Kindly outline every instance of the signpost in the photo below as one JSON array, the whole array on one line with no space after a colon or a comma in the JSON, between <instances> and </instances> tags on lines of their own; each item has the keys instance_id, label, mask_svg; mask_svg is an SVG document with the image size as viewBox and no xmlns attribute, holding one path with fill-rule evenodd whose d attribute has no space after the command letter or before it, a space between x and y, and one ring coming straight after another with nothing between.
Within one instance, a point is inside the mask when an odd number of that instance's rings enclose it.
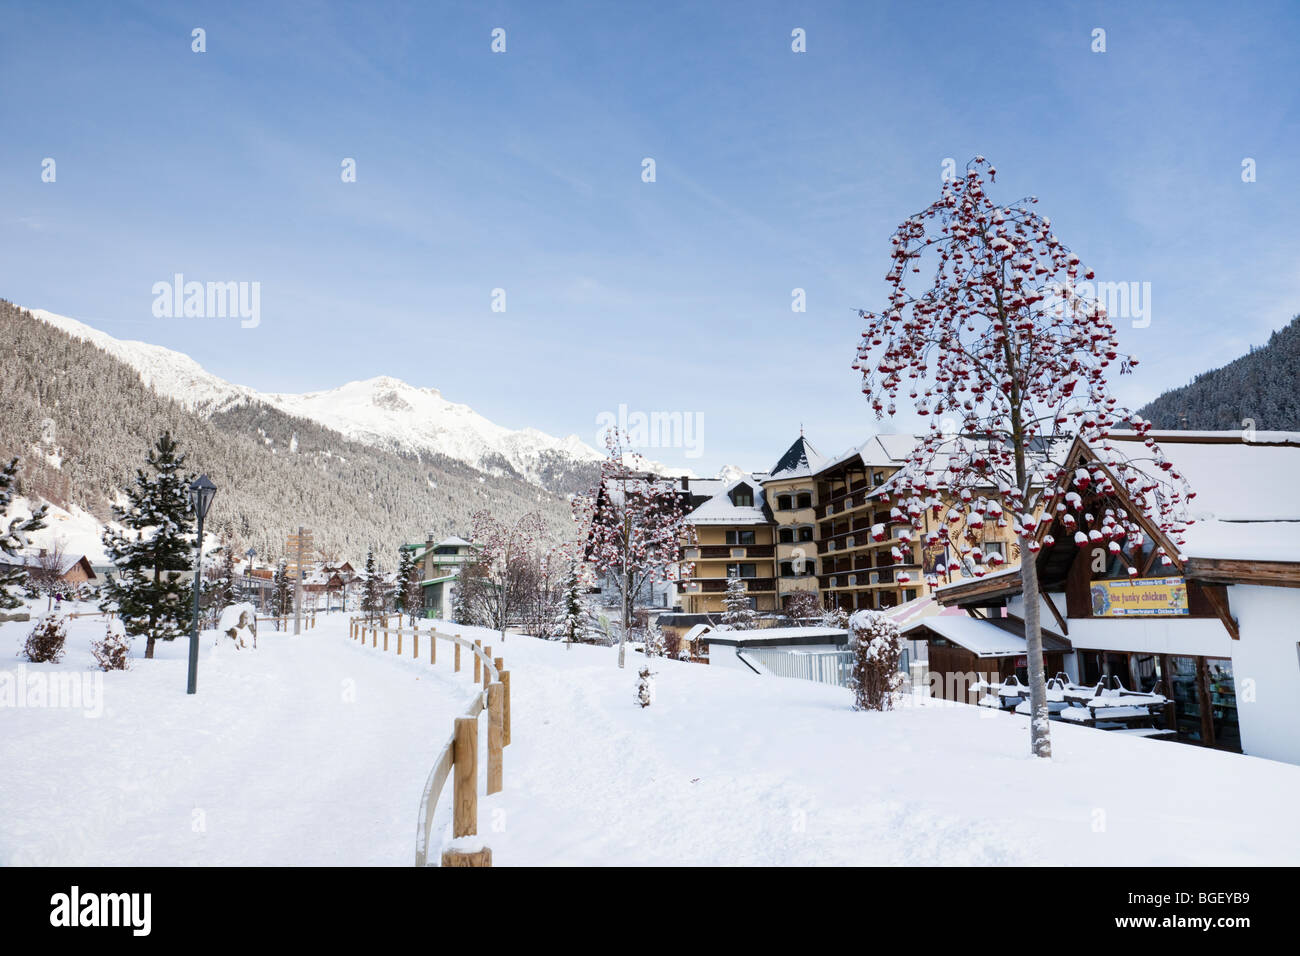
<instances>
[{"instance_id":1,"label":"signpost","mask_svg":"<svg viewBox=\"0 0 1300 956\"><path fill-rule=\"evenodd\" d=\"M287 537L286 550L286 570L292 569L294 573L295 587L295 613L294 634L298 636L301 632L302 608L302 587L306 566L306 558L312 554L314 550L311 531L299 526L296 534L291 534Z\"/></svg>"}]
</instances>

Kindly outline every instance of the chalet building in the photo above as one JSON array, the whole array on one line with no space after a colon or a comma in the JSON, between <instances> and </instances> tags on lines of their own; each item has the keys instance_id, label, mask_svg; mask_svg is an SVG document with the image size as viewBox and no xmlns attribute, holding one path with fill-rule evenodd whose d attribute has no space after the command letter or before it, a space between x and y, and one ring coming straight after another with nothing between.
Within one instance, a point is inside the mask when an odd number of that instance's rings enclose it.
<instances>
[{"instance_id":1,"label":"chalet building","mask_svg":"<svg viewBox=\"0 0 1300 956\"><path fill-rule=\"evenodd\" d=\"M419 568L420 584L422 590L424 617L429 618L442 618L450 613L456 579L462 569L476 559L478 547L457 535L436 541L431 534L423 544L409 544L400 546L399 551L411 552Z\"/></svg>"},{"instance_id":2,"label":"chalet building","mask_svg":"<svg viewBox=\"0 0 1300 956\"><path fill-rule=\"evenodd\" d=\"M1149 692L1158 685L1175 706L1167 709L1168 729L1187 742L1300 764L1300 507L1293 489L1300 466L1300 433L1259 433L1248 440L1239 432L1173 432L1151 434L1195 494L1188 507L1191 523L1180 546L1145 517L1107 465L1108 458L1138 459L1147 451L1140 437L1130 434L1112 436L1109 457L1077 440L1070 452L1069 469L1094 467L1109 478L1037 528L1040 542L1052 535L1035 558L1042 589L1040 617L1053 642L1045 644L1048 674L1063 669L1076 683L1089 684L1114 676L1126 688ZM935 598L946 606L965 609L971 619L958 629L939 616L922 622L953 660L942 667L966 667L982 647L1011 648L994 666L974 669L1024 673L1024 645L1006 639L1023 630L1024 604L1018 568L939 587ZM1072 528L1101 527L1107 510L1132 516L1145 532L1140 540L1124 539L1116 553L1107 540L1084 539L1078 546Z\"/></svg>"},{"instance_id":3,"label":"chalet building","mask_svg":"<svg viewBox=\"0 0 1300 956\"><path fill-rule=\"evenodd\" d=\"M57 573L58 581L72 588L83 584L94 585L100 583L100 578L85 555L62 555ZM23 554L11 556L0 553L0 572L17 569L24 569L33 577L41 574L54 559L43 549L35 554Z\"/></svg>"}]
</instances>

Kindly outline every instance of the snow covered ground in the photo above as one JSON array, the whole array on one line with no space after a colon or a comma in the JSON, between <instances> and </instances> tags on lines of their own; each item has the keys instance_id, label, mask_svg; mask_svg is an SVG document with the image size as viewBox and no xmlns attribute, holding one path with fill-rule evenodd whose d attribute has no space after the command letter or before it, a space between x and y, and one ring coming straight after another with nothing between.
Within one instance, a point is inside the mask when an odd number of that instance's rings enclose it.
<instances>
[{"instance_id":1,"label":"snow covered ground","mask_svg":"<svg viewBox=\"0 0 1300 956\"><path fill-rule=\"evenodd\" d=\"M205 650L200 660L198 694L186 696L186 642L160 645L157 660L136 660L131 672L102 674L102 698L90 690L76 708L0 706L0 864L143 865L310 864L411 865L419 794L437 750L474 689L469 682L384 660L349 643L341 618L329 627L322 625L298 638L261 628L258 651ZM32 624L0 623L0 700L6 673L26 678L58 672L96 678L87 645L104 634L102 617L71 622L68 654L59 665L26 665L15 657ZM132 653L143 657L141 640Z\"/></svg>"},{"instance_id":2,"label":"snow covered ground","mask_svg":"<svg viewBox=\"0 0 1300 956\"><path fill-rule=\"evenodd\" d=\"M1024 718L961 706L927 706L883 714L853 713L847 690L669 661L657 661L656 702L645 711L633 705L638 654L619 672L613 649L558 644L466 628L503 656L512 678L512 745L505 750L505 791L479 800L480 833L498 865L715 864L1294 864L1300 857L1300 767L1054 724L1055 759L1048 764L1028 758ZM203 657L197 698L184 696L183 644L166 648L162 659L104 679L104 716L92 720L70 710L0 709L0 863L325 863L410 865L419 793L436 752L474 688L441 654L436 669L348 641L346 622L338 616L298 639L263 631L260 650ZM13 655L31 625L0 624L0 678L22 666ZM78 649L103 629L94 619L74 625ZM84 672L89 658L75 648L59 668ZM435 818L435 844L449 819L449 790Z\"/></svg>"}]
</instances>

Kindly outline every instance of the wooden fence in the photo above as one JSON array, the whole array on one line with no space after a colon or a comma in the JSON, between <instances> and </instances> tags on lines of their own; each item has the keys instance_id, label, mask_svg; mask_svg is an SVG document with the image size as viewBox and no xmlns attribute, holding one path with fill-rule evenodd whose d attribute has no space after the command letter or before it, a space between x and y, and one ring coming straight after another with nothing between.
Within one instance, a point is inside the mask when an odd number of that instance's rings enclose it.
<instances>
[{"instance_id":1,"label":"wooden fence","mask_svg":"<svg viewBox=\"0 0 1300 956\"><path fill-rule=\"evenodd\" d=\"M277 630L288 630L290 625L293 620L293 615L282 615L276 616L255 617L255 622L274 622L278 623ZM314 629L316 625L316 617L315 612L308 612L303 615L302 621L304 630Z\"/></svg>"},{"instance_id":2,"label":"wooden fence","mask_svg":"<svg viewBox=\"0 0 1300 956\"><path fill-rule=\"evenodd\" d=\"M390 626L390 617L374 620L351 618L349 637L364 645L368 637L372 647L404 656L404 638L410 638L406 646L412 659L421 660L420 638L425 637L429 665L437 665L438 641L450 643L453 672L462 670L462 648L469 650L474 682L482 686L460 717L454 718L452 732L439 751L420 798L416 839L415 866L427 866L429 857L429 843L435 809L449 778L453 784L453 837L459 844L441 851L442 866L491 866L491 849L468 839L477 836L479 714L487 710L486 793L490 795L503 790L503 750L511 738L510 672L505 669L502 657L492 657L492 647L453 633L437 632L432 623L422 631L418 625L403 629L399 615L396 627Z\"/></svg>"}]
</instances>

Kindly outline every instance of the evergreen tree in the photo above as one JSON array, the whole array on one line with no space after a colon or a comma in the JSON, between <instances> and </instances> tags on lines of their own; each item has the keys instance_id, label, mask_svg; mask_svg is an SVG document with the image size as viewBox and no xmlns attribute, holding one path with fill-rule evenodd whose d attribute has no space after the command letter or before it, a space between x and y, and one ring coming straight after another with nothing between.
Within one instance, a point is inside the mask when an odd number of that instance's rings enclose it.
<instances>
[{"instance_id":1,"label":"evergreen tree","mask_svg":"<svg viewBox=\"0 0 1300 956\"><path fill-rule=\"evenodd\" d=\"M14 458L0 470L0 553L8 557L13 557L28 544L26 534L45 528L43 519L46 515L46 506L41 506L27 519L13 518L6 526L5 519L14 495L14 486L18 472L18 459ZM8 610L20 606L21 600L10 593L9 588L23 586L27 575L24 569L16 568L8 571L0 571L0 610Z\"/></svg>"},{"instance_id":2,"label":"evergreen tree","mask_svg":"<svg viewBox=\"0 0 1300 956\"><path fill-rule=\"evenodd\" d=\"M405 583L408 578L412 564L410 551L405 548L399 548L399 555L396 586L394 598L394 608L400 614L405 613L407 609L407 601Z\"/></svg>"},{"instance_id":3,"label":"evergreen tree","mask_svg":"<svg viewBox=\"0 0 1300 956\"><path fill-rule=\"evenodd\" d=\"M367 619L373 620L383 615L385 605L381 577L376 565L373 548L368 550L362 583L362 601L361 608Z\"/></svg>"},{"instance_id":4,"label":"evergreen tree","mask_svg":"<svg viewBox=\"0 0 1300 956\"><path fill-rule=\"evenodd\" d=\"M397 578L395 583L394 606L398 612L406 614L413 625L423 608L423 595L419 585L420 577L420 565L415 559L414 549L399 549L399 560Z\"/></svg>"},{"instance_id":5,"label":"evergreen tree","mask_svg":"<svg viewBox=\"0 0 1300 956\"><path fill-rule=\"evenodd\" d=\"M277 566L273 579L272 602L272 613L276 619L275 625L277 630L281 629L280 618L285 617L293 610L293 583L288 574L286 561L282 558Z\"/></svg>"},{"instance_id":6,"label":"evergreen tree","mask_svg":"<svg viewBox=\"0 0 1300 956\"><path fill-rule=\"evenodd\" d=\"M734 630L748 630L755 628L757 616L751 605L744 580L734 571L728 578L722 622Z\"/></svg>"},{"instance_id":7,"label":"evergreen tree","mask_svg":"<svg viewBox=\"0 0 1300 956\"><path fill-rule=\"evenodd\" d=\"M399 583L406 612L412 625L423 611L423 590L420 585L421 575L421 567L412 554L406 574L400 579Z\"/></svg>"},{"instance_id":8,"label":"evergreen tree","mask_svg":"<svg viewBox=\"0 0 1300 956\"><path fill-rule=\"evenodd\" d=\"M113 507L113 517L125 531L106 530L103 539L108 554L118 573L107 582L105 608L115 609L128 636L146 636L146 659L152 658L157 640L170 641L187 634L192 625L193 587L188 573L192 570L194 521L187 488L195 476L183 472L184 459L170 433L164 433L147 457L148 470L138 469L134 483L124 491L127 505Z\"/></svg>"},{"instance_id":9,"label":"evergreen tree","mask_svg":"<svg viewBox=\"0 0 1300 956\"><path fill-rule=\"evenodd\" d=\"M592 635L598 631L591 608L583 598L580 568L578 560L571 560L564 582L561 603L561 618L558 630L558 638L569 643L585 643L592 641Z\"/></svg>"}]
</instances>

